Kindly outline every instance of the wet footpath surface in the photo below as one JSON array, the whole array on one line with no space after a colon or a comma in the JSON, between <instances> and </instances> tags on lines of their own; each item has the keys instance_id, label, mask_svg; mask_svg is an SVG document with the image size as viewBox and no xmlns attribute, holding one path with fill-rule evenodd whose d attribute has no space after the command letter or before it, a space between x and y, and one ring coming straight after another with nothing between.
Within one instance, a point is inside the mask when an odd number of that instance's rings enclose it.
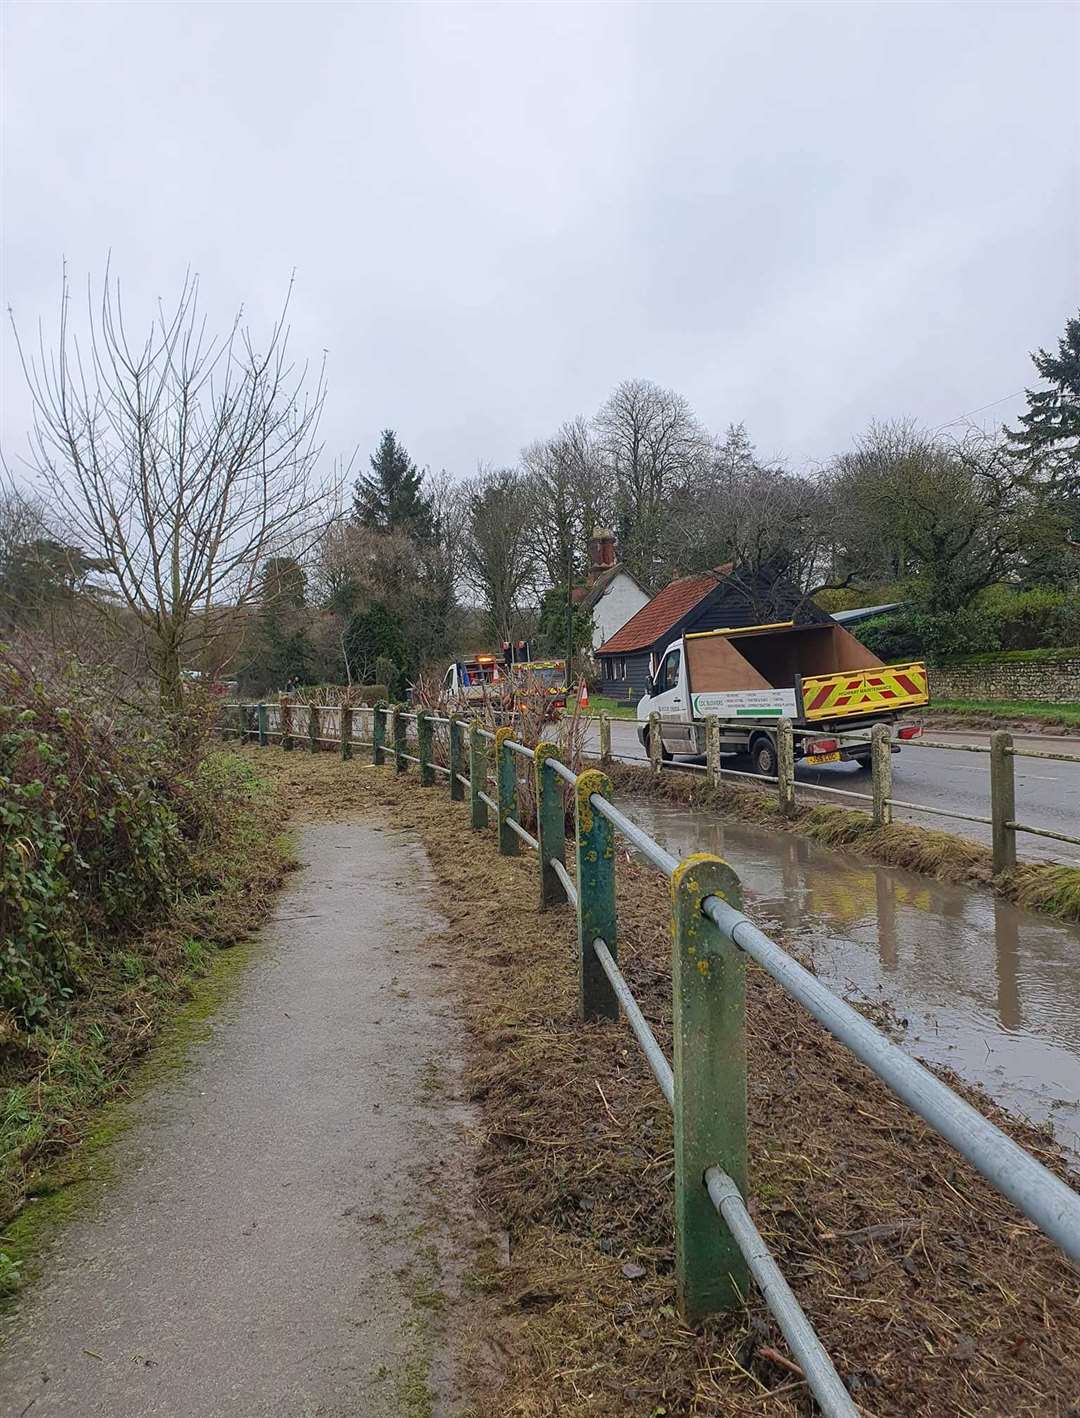
<instances>
[{"instance_id":1,"label":"wet footpath surface","mask_svg":"<svg viewBox=\"0 0 1080 1418\"><path fill-rule=\"evenodd\" d=\"M873 864L826 849L808 839L720 819L710 813L646 800L624 803L633 818L677 856L704 850L724 856L741 876L745 909L764 929L781 928L789 946L812 957L818 975L847 997L885 1004L902 1024L902 1046L924 1061L950 1066L966 1079L980 1084L1003 1106L1034 1121L1052 1123L1057 1139L1080 1161L1080 928L1028 913L981 890L944 884L906 871Z\"/></svg>"},{"instance_id":2,"label":"wet footpath surface","mask_svg":"<svg viewBox=\"0 0 1080 1418\"><path fill-rule=\"evenodd\" d=\"M151 1087L133 1104L133 1123L117 1144L115 1180L57 1237L43 1273L0 1322L0 1413L5 1418L183 1418L263 1418L339 1418L402 1413L403 1392L425 1394L438 1375L442 1352L417 1313L416 1294L435 1285L440 1239L427 1206L465 1148L468 1118L449 1090L432 1087L433 1070L452 1070L461 1047L437 958L440 921L432 906L425 856L408 836L348 821L300 829L301 869L292 876L229 1001L214 1018L211 1039L193 1045L189 1065Z\"/></svg>"}]
</instances>

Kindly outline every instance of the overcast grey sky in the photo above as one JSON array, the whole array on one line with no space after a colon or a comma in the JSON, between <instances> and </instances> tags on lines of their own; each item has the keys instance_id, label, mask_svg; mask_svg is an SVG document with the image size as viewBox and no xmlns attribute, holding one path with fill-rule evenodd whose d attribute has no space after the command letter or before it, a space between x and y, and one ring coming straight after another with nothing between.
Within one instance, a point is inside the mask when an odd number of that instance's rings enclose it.
<instances>
[{"instance_id":1,"label":"overcast grey sky","mask_svg":"<svg viewBox=\"0 0 1080 1418\"><path fill-rule=\"evenodd\" d=\"M3 297L26 332L55 317L62 256L79 284L111 253L132 322L178 290L188 263L200 274L210 316L222 319L243 301L256 328L266 328L294 269L293 350L328 359L327 453L371 448L382 426L395 426L418 461L465 475L480 461L513 462L521 446L577 413L592 414L618 379L638 375L680 389L711 428L744 419L759 448L798 469L843 447L873 419L908 414L933 427L1031 383L1030 349L1055 342L1080 295L1080 7L1061 4L635 5L9 4L3 22ZM9 462L23 450L30 407L5 329L0 438ZM991 411L994 420L1015 412L1016 399Z\"/></svg>"}]
</instances>

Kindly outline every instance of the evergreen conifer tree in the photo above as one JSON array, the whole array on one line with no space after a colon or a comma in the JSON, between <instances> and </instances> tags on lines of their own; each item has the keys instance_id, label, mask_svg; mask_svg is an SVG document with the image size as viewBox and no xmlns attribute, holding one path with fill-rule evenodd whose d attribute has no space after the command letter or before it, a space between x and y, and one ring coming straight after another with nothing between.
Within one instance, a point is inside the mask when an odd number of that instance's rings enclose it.
<instances>
[{"instance_id":1,"label":"evergreen conifer tree","mask_svg":"<svg viewBox=\"0 0 1080 1418\"><path fill-rule=\"evenodd\" d=\"M371 476L359 475L354 486L354 520L361 525L378 530L398 530L419 540L427 540L431 530L432 506L423 492L423 477L392 429L385 429L382 434L377 450L370 458Z\"/></svg>"},{"instance_id":2,"label":"evergreen conifer tree","mask_svg":"<svg viewBox=\"0 0 1080 1418\"><path fill-rule=\"evenodd\" d=\"M1065 495L1074 494L1080 475L1080 317L1069 319L1056 356L1041 349L1031 356L1038 373L1050 388L1027 391L1028 411L1019 416L1020 429L1006 431L1009 441L1019 455L1029 461L1035 471L1064 486Z\"/></svg>"}]
</instances>

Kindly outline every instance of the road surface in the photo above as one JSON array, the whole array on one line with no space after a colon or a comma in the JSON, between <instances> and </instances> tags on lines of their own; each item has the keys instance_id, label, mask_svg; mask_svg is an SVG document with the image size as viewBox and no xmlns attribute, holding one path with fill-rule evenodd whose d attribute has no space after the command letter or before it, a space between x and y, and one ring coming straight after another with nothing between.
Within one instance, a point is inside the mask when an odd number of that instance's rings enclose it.
<instances>
[{"instance_id":1,"label":"road surface","mask_svg":"<svg viewBox=\"0 0 1080 1418\"><path fill-rule=\"evenodd\" d=\"M233 996L181 1075L151 1087L135 1106L133 1124L116 1145L117 1181L58 1236L44 1272L0 1323L0 1416L19 1418L395 1418L427 1394L429 1365L441 1359L432 1333L440 1238L425 1201L458 1184L468 1115L433 1083L433 1069L446 1081L463 1049L441 981L440 920L431 903L424 851L408 837L354 821L300 829L301 870L292 876Z\"/></svg>"},{"instance_id":2,"label":"road surface","mask_svg":"<svg viewBox=\"0 0 1080 1418\"><path fill-rule=\"evenodd\" d=\"M989 756L906 746L893 759L893 795L897 799L989 818ZM1015 759L1017 821L1080 837L1080 765L1033 759ZM796 778L808 794L813 785L848 789L870 795L870 775L850 763L813 768L797 767ZM989 843L990 827L897 808L894 817ZM1028 859L1046 858L1080 865L1080 848L1028 835L1018 836L1018 856ZM636 725L630 720L612 720L612 751L620 760L645 761L645 755L637 739ZM1052 752L1080 754L1080 738L1015 736L1023 746ZM973 731L945 732L936 729L926 735L942 742L987 745L990 735ZM839 805L858 806L857 800L824 793L816 796ZM593 752L598 752L598 728L591 725L589 743ZM746 770L747 762L725 757L725 763Z\"/></svg>"}]
</instances>

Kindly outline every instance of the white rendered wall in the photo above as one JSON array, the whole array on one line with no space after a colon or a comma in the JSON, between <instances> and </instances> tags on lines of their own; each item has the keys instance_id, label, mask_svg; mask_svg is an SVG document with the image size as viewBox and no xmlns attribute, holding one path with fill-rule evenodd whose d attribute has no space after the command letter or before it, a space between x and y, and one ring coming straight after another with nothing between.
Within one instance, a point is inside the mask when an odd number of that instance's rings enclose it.
<instances>
[{"instance_id":1,"label":"white rendered wall","mask_svg":"<svg viewBox=\"0 0 1080 1418\"><path fill-rule=\"evenodd\" d=\"M650 600L632 578L620 572L607 587L592 611L594 630L592 643L594 651L606 640L612 636Z\"/></svg>"}]
</instances>

